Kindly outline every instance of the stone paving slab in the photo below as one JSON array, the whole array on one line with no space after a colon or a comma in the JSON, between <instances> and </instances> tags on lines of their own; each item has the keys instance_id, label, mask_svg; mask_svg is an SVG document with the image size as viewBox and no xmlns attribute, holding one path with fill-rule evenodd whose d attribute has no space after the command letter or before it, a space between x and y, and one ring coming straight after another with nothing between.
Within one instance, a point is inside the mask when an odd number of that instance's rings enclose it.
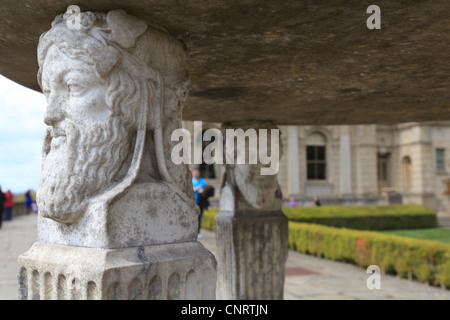
<instances>
[{"instance_id":1,"label":"stone paving slab","mask_svg":"<svg viewBox=\"0 0 450 320\"><path fill-rule=\"evenodd\" d=\"M30 215L17 217L10 221L3 221L2 227L0 230L0 300L18 300L17 259L19 255L26 252L37 239L37 215L31 213Z\"/></svg>"},{"instance_id":2,"label":"stone paving slab","mask_svg":"<svg viewBox=\"0 0 450 320\"><path fill-rule=\"evenodd\" d=\"M420 283L388 275L381 275L381 290L369 290L366 286L366 281L369 275L364 269L354 265L332 261L298 253L290 250L286 266L288 270L297 270L301 274L286 276L284 299L289 300L377 300L381 299L394 300L412 299L417 300L450 300L450 291ZM17 257L28 250L37 239L36 215L16 217L13 221L5 221L0 231L0 300L17 300ZM202 230L202 237L199 241L214 254L216 253L216 244L215 233L207 230Z\"/></svg>"}]
</instances>

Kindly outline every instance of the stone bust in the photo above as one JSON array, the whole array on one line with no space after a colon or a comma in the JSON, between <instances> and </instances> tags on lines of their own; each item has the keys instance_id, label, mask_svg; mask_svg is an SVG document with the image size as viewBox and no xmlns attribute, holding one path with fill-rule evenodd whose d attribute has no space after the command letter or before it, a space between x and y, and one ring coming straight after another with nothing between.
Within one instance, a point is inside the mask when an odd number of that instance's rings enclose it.
<instances>
[{"instance_id":1,"label":"stone bust","mask_svg":"<svg viewBox=\"0 0 450 320\"><path fill-rule=\"evenodd\" d=\"M189 79L185 69L187 55L184 45L164 31L153 27L121 10L114 10L107 13L80 12L78 28L68 28L67 14L58 16L52 24L52 28L41 36L38 48L38 80L49 105L44 120L48 127L44 141L42 171L37 197L42 222L48 230L54 228L53 236L42 235L46 241L84 245L96 245L83 239L84 229L93 227L93 221L102 228L104 238L114 238L109 215L113 214L112 205L127 213L117 214L124 224L133 224L123 218L133 219L137 231L146 218L152 221L164 218L152 198L163 199L163 193L172 204L178 204L185 209L177 209L190 223L196 218L186 218L190 207L195 208L189 169L183 165L175 166L170 160L170 133L181 126L181 111L188 91ZM132 244L136 241L131 235L124 245ZM100 246L108 246L109 240L102 240ZM155 212L155 216L151 217L144 212ZM127 208L132 201L134 206L132 211ZM78 236L67 238L72 232ZM126 199L125 194L135 192Z\"/></svg>"},{"instance_id":2,"label":"stone bust","mask_svg":"<svg viewBox=\"0 0 450 320\"><path fill-rule=\"evenodd\" d=\"M261 170L262 164L258 162L257 164L226 164L224 176L222 183L220 206L222 211L273 211L280 210L281 206L282 196L281 189L278 182L276 174L272 175L261 175ZM277 129L277 126L269 121L246 121L242 122L222 125L222 131L231 128L240 128L245 131L251 128L256 129ZM246 154L248 155L252 152L256 152L256 150L249 149L248 142L246 145ZM269 153L271 149L270 138L268 140L267 149ZM279 144L281 151L281 138Z\"/></svg>"}]
</instances>

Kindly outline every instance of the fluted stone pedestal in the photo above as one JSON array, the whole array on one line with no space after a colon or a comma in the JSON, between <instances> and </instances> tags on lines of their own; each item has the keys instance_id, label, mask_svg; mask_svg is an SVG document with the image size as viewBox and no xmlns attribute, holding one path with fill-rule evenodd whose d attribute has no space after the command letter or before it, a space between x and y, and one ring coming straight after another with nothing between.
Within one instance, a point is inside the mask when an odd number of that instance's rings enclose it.
<instances>
[{"instance_id":1,"label":"fluted stone pedestal","mask_svg":"<svg viewBox=\"0 0 450 320\"><path fill-rule=\"evenodd\" d=\"M285 267L288 251L288 225L287 218L281 211L277 212L245 215L234 215L233 212L221 211L216 217L215 223L218 252L218 285L217 298L238 300L247 299L283 299Z\"/></svg>"},{"instance_id":2,"label":"fluted stone pedestal","mask_svg":"<svg viewBox=\"0 0 450 320\"><path fill-rule=\"evenodd\" d=\"M215 226L218 250L217 254L218 266L217 298L238 300L247 299L283 299L285 272L285 265L288 253L288 220L281 210L282 196L276 174L278 170L279 153L281 149L281 143L279 137L279 130L275 124L269 121L254 121L222 124L222 129L227 132L225 145L232 144L235 138L228 130L242 128L241 132L245 131L249 137L249 142L245 147L245 154L254 155L258 151L261 159L261 150L266 150L271 157L269 173L265 169L269 169L259 164L242 163L226 164L220 198L220 211L215 220ZM270 130L270 143L264 145L261 139L262 130ZM235 159L236 155L235 148L226 149L227 158ZM250 141L259 141L258 148ZM242 134L239 138L244 141Z\"/></svg>"},{"instance_id":3,"label":"fluted stone pedestal","mask_svg":"<svg viewBox=\"0 0 450 320\"><path fill-rule=\"evenodd\" d=\"M195 241L182 243L148 246L132 247L123 249L100 249L53 244L48 244L36 242L28 252L19 257L19 299L78 299L88 300L103 299L113 300L180 299L214 299L216 289L215 262L214 256L199 243Z\"/></svg>"}]
</instances>

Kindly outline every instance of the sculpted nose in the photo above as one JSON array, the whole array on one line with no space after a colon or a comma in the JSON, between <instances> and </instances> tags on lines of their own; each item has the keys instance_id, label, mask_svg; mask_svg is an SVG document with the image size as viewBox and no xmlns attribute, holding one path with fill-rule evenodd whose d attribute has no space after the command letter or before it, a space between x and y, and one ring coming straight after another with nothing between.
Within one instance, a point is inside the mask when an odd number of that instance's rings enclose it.
<instances>
[{"instance_id":1,"label":"sculpted nose","mask_svg":"<svg viewBox=\"0 0 450 320\"><path fill-rule=\"evenodd\" d=\"M44 123L49 126L52 126L63 119L64 114L61 107L61 103L54 98L54 97L50 96L47 101L47 107L44 118Z\"/></svg>"}]
</instances>

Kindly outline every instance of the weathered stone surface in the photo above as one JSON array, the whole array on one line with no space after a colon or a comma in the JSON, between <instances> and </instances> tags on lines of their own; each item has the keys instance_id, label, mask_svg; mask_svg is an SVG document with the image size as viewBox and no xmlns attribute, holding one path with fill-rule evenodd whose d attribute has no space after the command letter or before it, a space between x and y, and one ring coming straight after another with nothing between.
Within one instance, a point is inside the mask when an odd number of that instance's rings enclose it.
<instances>
[{"instance_id":1,"label":"weathered stone surface","mask_svg":"<svg viewBox=\"0 0 450 320\"><path fill-rule=\"evenodd\" d=\"M281 210L282 196L276 174L279 166L279 158L282 152L281 143L279 132L277 125L268 121L253 121L245 122L240 122L226 123L222 125L222 131L225 132L223 141L224 143L224 154L225 172L222 184L220 203L221 210L235 212L268 211L268 212ZM238 154L240 150L239 140L243 139L246 133L248 134L243 151L244 156L240 160ZM266 155L271 155L269 161L273 161L274 163L263 164L260 153L265 147ZM265 145L260 138L262 133L260 129L267 130L266 142ZM228 139L237 140L234 148L229 147ZM267 174L263 174L261 168L275 168ZM234 134L229 136L225 133L228 129L232 129ZM253 154L256 164L249 164ZM272 139L272 130L278 131L278 137L274 134ZM238 134L241 129L242 135ZM239 162L245 162L240 165Z\"/></svg>"},{"instance_id":2,"label":"weathered stone surface","mask_svg":"<svg viewBox=\"0 0 450 320\"><path fill-rule=\"evenodd\" d=\"M19 261L19 276L20 294L21 298L94 299L143 299L202 298L215 299L215 257L196 241L198 207L194 201L190 172L186 164L176 166L171 160L171 132L181 126L181 113L188 89L189 81L185 67L186 53L183 45L164 31L157 30L122 10L113 10L106 13L81 12L76 27L70 24L70 14L58 15L52 24L52 28L41 36L38 48L38 81L47 99L48 104L44 121L48 126L44 141L42 171L37 197L39 209L38 241Z\"/></svg>"},{"instance_id":3,"label":"weathered stone surface","mask_svg":"<svg viewBox=\"0 0 450 320\"><path fill-rule=\"evenodd\" d=\"M133 247L115 250L90 248L52 244L45 244L37 242L27 252L19 257L19 298L34 300L54 299L63 300L73 299L94 300L101 299L114 300L179 299L211 299L215 296L216 282L215 268L216 264L214 256L198 242Z\"/></svg>"},{"instance_id":4,"label":"weathered stone surface","mask_svg":"<svg viewBox=\"0 0 450 320\"><path fill-rule=\"evenodd\" d=\"M352 0L315 1L307 0L286 2L277 0L219 1L157 1L81 0L76 2L83 10L103 11L120 8L144 20L167 28L172 35L186 43L189 52L192 89L183 114L184 119L217 122L257 119L262 120L272 119L280 124L339 124L394 123L410 121L450 120L449 98L450 68L448 63L450 56L450 4L447 0L427 1L382 0L375 2L381 9L381 30L367 30L367 7L375 3ZM2 0L0 38L0 73L24 85L39 90L35 75L38 67L35 56L36 48L40 34L48 29L55 15L65 11L70 2L59 0L28 1L24 0Z\"/></svg>"},{"instance_id":5,"label":"weathered stone surface","mask_svg":"<svg viewBox=\"0 0 450 320\"><path fill-rule=\"evenodd\" d=\"M191 175L186 165L174 166L171 160L171 130L181 127L181 112L188 88L188 78L185 68L186 53L181 43L167 34L148 27L144 22L127 14L121 9L106 14L87 12L80 14L80 26L74 29L69 27L67 14L57 16L50 30L41 36L38 48L38 80L47 99L48 104L44 120L48 127L44 142L42 171L37 198L42 223L49 219L59 226L50 235L65 233L66 244L87 245L86 243L72 242L66 237L69 232L72 238L87 239L86 234L80 234L80 228L89 233L86 227L94 228L91 237L104 238L103 232L116 233L114 247L151 244L152 242L118 242L116 223L127 225L139 233L138 220L144 226L150 226L149 219L156 226L175 222L189 233L189 226L193 231L196 211L190 179ZM186 235L174 236L162 242L178 242L186 239ZM87 244L94 247L105 247L107 241L100 240L104 242ZM177 232L164 230L167 236Z\"/></svg>"},{"instance_id":6,"label":"weathered stone surface","mask_svg":"<svg viewBox=\"0 0 450 320\"><path fill-rule=\"evenodd\" d=\"M218 273L217 280L217 299L245 300L249 299L278 300L283 299L285 275L285 265L288 254L288 222L286 217L281 211L269 213L247 213L247 215L236 215L231 212L220 211L215 220L217 244Z\"/></svg>"},{"instance_id":7,"label":"weathered stone surface","mask_svg":"<svg viewBox=\"0 0 450 320\"><path fill-rule=\"evenodd\" d=\"M276 174L270 175L261 175L260 164L226 164L220 198L220 211L215 220L218 255L218 286L217 295L219 299L283 299L285 265L288 252L288 221L286 217L281 211L282 194L278 183ZM245 130L249 127L256 129L263 128L276 128L276 125L265 122L257 122L246 123L238 122L223 124L222 129L239 128ZM269 153L273 152L274 148L273 142L270 138L271 143L266 147ZM256 147L248 144L246 145L247 153Z\"/></svg>"},{"instance_id":8,"label":"weathered stone surface","mask_svg":"<svg viewBox=\"0 0 450 320\"><path fill-rule=\"evenodd\" d=\"M80 220L72 224L62 224L56 221L39 216L38 231L38 241L51 243L100 248L118 248L178 242L195 241L197 237L198 217L195 206L185 203L178 195L174 195L170 187L164 184L143 183L134 186L122 197L112 205L104 205L92 204Z\"/></svg>"},{"instance_id":9,"label":"weathered stone surface","mask_svg":"<svg viewBox=\"0 0 450 320\"><path fill-rule=\"evenodd\" d=\"M194 202L188 165L173 166L170 156L170 131L180 126L183 101L187 94L187 75L185 69L185 50L179 42L167 34L148 27L145 23L119 9L106 14L82 12L79 29L69 28L67 15L57 17L51 29L42 35L38 49L39 72L38 79L47 98L48 105L44 121L49 127L44 141L42 174L37 196L40 214L39 227L39 240L43 242L103 248L117 248L195 240L198 209Z\"/></svg>"}]
</instances>

